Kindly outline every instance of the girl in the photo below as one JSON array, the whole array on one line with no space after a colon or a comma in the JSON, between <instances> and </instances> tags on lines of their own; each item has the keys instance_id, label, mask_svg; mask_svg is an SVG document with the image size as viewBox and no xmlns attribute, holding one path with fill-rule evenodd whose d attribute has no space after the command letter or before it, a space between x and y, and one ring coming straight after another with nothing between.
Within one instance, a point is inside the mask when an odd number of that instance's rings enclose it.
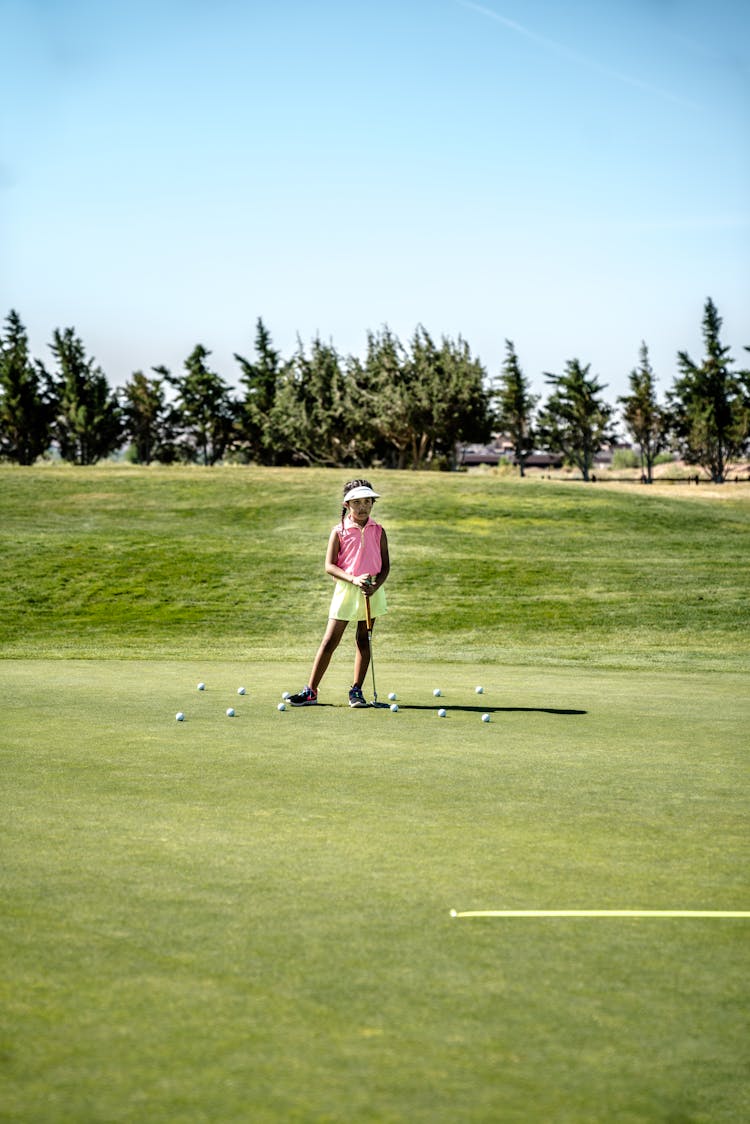
<instances>
[{"instance_id":1,"label":"girl","mask_svg":"<svg viewBox=\"0 0 750 1124\"><path fill-rule=\"evenodd\" d=\"M308 685L287 700L295 707L317 704L318 687L349 622L356 621L356 647L354 665L354 681L349 691L349 707L356 708L367 707L362 688L370 663L370 649L367 629L365 596L369 596L372 619L387 611L384 585L390 570L388 545L385 530L370 517L372 507L378 496L366 479L354 479L344 485L342 521L331 531L324 569L336 582L330 608L327 628L313 664Z\"/></svg>"}]
</instances>

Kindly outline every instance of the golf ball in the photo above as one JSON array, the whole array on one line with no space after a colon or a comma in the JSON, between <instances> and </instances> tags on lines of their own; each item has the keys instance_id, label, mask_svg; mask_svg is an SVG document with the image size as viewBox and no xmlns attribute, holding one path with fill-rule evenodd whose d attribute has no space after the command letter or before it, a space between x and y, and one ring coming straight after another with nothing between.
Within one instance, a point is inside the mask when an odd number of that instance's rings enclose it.
<instances>
[{"instance_id":1,"label":"golf ball","mask_svg":"<svg viewBox=\"0 0 750 1124\"><path fill-rule=\"evenodd\" d=\"M179 712L175 715L176 721L180 722L184 721L185 716L183 712Z\"/></svg>"},{"instance_id":2,"label":"golf ball","mask_svg":"<svg viewBox=\"0 0 750 1124\"><path fill-rule=\"evenodd\" d=\"M433 691L433 696L435 697L439 697L443 694L440 688L435 688Z\"/></svg>"},{"instance_id":3,"label":"golf ball","mask_svg":"<svg viewBox=\"0 0 750 1124\"><path fill-rule=\"evenodd\" d=\"M238 695L243 696L246 694L246 688L244 687L239 687L237 691Z\"/></svg>"},{"instance_id":4,"label":"golf ball","mask_svg":"<svg viewBox=\"0 0 750 1124\"><path fill-rule=\"evenodd\" d=\"M291 697L291 693L287 691L284 691L282 695L282 699L285 701Z\"/></svg>"},{"instance_id":5,"label":"golf ball","mask_svg":"<svg viewBox=\"0 0 750 1124\"><path fill-rule=\"evenodd\" d=\"M226 714L230 718L235 716L235 712L233 708L232 709L231 707L227 709Z\"/></svg>"},{"instance_id":6,"label":"golf ball","mask_svg":"<svg viewBox=\"0 0 750 1124\"><path fill-rule=\"evenodd\" d=\"M438 717L443 718L445 718L447 714L446 709L442 708L438 710Z\"/></svg>"},{"instance_id":7,"label":"golf ball","mask_svg":"<svg viewBox=\"0 0 750 1124\"><path fill-rule=\"evenodd\" d=\"M482 715L482 722L486 723L490 722L490 716L487 712Z\"/></svg>"},{"instance_id":8,"label":"golf ball","mask_svg":"<svg viewBox=\"0 0 750 1124\"><path fill-rule=\"evenodd\" d=\"M205 683L201 682L200 681L197 685L197 690L200 691L204 691L205 689Z\"/></svg>"},{"instance_id":9,"label":"golf ball","mask_svg":"<svg viewBox=\"0 0 750 1124\"><path fill-rule=\"evenodd\" d=\"M397 713L399 710L397 703L392 703L390 707L391 712Z\"/></svg>"},{"instance_id":10,"label":"golf ball","mask_svg":"<svg viewBox=\"0 0 750 1124\"><path fill-rule=\"evenodd\" d=\"M282 712L286 710L286 705L283 701L277 704L277 710Z\"/></svg>"},{"instance_id":11,"label":"golf ball","mask_svg":"<svg viewBox=\"0 0 750 1124\"><path fill-rule=\"evenodd\" d=\"M389 700L392 701L396 701L398 695L394 692L390 692L388 696Z\"/></svg>"},{"instance_id":12,"label":"golf ball","mask_svg":"<svg viewBox=\"0 0 750 1124\"><path fill-rule=\"evenodd\" d=\"M485 689L481 686L477 686L475 689L475 693L478 694L483 694Z\"/></svg>"}]
</instances>

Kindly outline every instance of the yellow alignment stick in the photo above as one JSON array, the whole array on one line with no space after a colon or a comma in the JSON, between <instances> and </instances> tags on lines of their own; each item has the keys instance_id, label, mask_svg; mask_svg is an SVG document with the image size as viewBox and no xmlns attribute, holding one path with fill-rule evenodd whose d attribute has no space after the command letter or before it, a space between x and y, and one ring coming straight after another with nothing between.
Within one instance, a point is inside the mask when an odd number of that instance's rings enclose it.
<instances>
[{"instance_id":1,"label":"yellow alignment stick","mask_svg":"<svg viewBox=\"0 0 750 1124\"><path fill-rule=\"evenodd\" d=\"M453 918L495 917L499 918L522 917L532 918L573 917L665 918L750 918L750 911L659 910L487 910L459 911L452 909L449 914Z\"/></svg>"}]
</instances>

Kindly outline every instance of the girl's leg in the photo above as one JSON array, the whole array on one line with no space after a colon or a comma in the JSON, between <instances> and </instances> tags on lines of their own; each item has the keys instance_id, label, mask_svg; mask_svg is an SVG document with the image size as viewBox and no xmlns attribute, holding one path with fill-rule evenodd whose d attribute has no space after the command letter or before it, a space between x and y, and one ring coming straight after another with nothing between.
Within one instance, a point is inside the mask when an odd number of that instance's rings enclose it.
<instances>
[{"instance_id":1,"label":"girl's leg","mask_svg":"<svg viewBox=\"0 0 750 1124\"><path fill-rule=\"evenodd\" d=\"M362 687L370 665L370 647L366 621L357 621L356 646L354 666L354 683Z\"/></svg>"},{"instance_id":2,"label":"girl's leg","mask_svg":"<svg viewBox=\"0 0 750 1124\"><path fill-rule=\"evenodd\" d=\"M329 619L324 636L314 660L308 685L316 691L328 667L332 656L339 644L348 623L346 620Z\"/></svg>"}]
</instances>

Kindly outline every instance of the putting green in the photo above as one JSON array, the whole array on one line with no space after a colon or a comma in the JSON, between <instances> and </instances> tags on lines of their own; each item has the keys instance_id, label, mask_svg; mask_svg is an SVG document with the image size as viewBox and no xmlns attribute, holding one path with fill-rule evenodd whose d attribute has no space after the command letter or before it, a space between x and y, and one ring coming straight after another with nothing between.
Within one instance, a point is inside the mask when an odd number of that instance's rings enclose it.
<instances>
[{"instance_id":1,"label":"putting green","mask_svg":"<svg viewBox=\"0 0 750 1124\"><path fill-rule=\"evenodd\" d=\"M277 711L281 693L304 684L308 664L243 661L4 660L0 664L3 710L2 765L6 796L3 838L1 1103L8 1119L133 1121L500 1120L737 1121L747 1102L746 1036L750 941L745 923L704 920L523 922L457 924L450 909L738 910L748 908L747 733L750 708L744 675L471 665L377 662L378 694L397 692L400 710L351 711L346 704L350 655L342 650L324 683L319 707Z\"/></svg>"}]
</instances>

